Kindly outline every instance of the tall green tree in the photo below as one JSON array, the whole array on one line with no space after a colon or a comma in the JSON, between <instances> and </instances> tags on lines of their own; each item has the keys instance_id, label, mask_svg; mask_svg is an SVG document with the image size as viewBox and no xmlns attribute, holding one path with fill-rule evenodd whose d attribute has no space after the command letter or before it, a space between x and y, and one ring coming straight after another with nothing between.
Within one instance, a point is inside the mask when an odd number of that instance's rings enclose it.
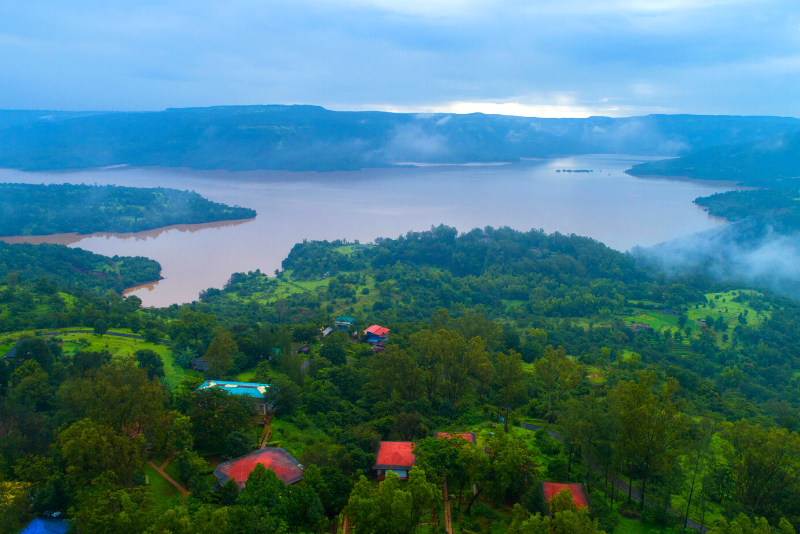
<instances>
[{"instance_id":1,"label":"tall green tree","mask_svg":"<svg viewBox=\"0 0 800 534\"><path fill-rule=\"evenodd\" d=\"M410 534L416 530L424 514L437 507L441 499L441 491L438 486L427 481L424 469L413 468L409 473L409 480L405 486L401 485L399 478L395 473L389 472L377 490L363 475L356 484L344 512L350 523L354 534Z\"/></svg>"}]
</instances>

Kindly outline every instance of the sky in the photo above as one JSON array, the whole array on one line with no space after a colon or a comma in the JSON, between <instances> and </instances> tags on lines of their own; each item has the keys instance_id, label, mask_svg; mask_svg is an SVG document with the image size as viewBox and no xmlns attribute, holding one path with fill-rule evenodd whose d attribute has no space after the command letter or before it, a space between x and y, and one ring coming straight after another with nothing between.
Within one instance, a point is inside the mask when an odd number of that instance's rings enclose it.
<instances>
[{"instance_id":1,"label":"sky","mask_svg":"<svg viewBox=\"0 0 800 534\"><path fill-rule=\"evenodd\" d=\"M4 2L0 24L0 109L113 110L159 110L171 107L255 104L314 104L337 110L379 110L413 112L492 113L546 117L626 116L658 113L800 116L800 2L793 0L296 0L285 1L249 0L28 0Z\"/></svg>"}]
</instances>

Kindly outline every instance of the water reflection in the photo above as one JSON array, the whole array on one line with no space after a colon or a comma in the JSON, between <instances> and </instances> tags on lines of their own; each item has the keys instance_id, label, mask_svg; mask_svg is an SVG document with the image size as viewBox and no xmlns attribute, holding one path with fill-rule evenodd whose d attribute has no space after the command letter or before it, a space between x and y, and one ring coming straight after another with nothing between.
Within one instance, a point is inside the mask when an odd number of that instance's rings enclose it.
<instances>
[{"instance_id":1,"label":"water reflection","mask_svg":"<svg viewBox=\"0 0 800 534\"><path fill-rule=\"evenodd\" d=\"M256 221L255 216L254 218L193 224L182 224L163 227L140 232L124 233L115 233L99 232L91 234L81 234L71 233L36 236L0 236L0 240L10 244L26 243L35 244L58 244L68 246L78 243L86 239L97 238L115 238L124 240L133 239L137 241L142 240L155 239L167 232L174 230L193 233L208 229L232 227Z\"/></svg>"}]
</instances>

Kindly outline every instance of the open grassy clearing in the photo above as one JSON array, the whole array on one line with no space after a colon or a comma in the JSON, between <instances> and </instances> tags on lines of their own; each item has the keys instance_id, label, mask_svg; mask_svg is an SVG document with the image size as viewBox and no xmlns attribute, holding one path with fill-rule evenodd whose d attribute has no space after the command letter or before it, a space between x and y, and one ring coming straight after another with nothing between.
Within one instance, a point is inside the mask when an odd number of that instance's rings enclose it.
<instances>
[{"instance_id":1,"label":"open grassy clearing","mask_svg":"<svg viewBox=\"0 0 800 534\"><path fill-rule=\"evenodd\" d=\"M156 508L161 511L180 506L182 502L183 496L179 490L168 481L159 473L149 465L145 465L144 471L153 493L154 500L156 504Z\"/></svg>"},{"instance_id":2,"label":"open grassy clearing","mask_svg":"<svg viewBox=\"0 0 800 534\"><path fill-rule=\"evenodd\" d=\"M195 371L184 369L175 364L172 352L169 347L161 343L152 343L137 339L105 335L101 337L92 333L77 333L63 334L59 333L56 337L62 340L61 347L64 355L70 356L79 350L91 350L95 351L106 350L115 357L126 358L132 358L136 351L146 349L152 350L160 355L164 363L165 381L169 387L175 387L184 379L191 376L201 377L202 375ZM3 354L21 338L34 335L34 331L19 331L7 334L0 338L0 354ZM68 327L54 332L74 330L92 330L87 327ZM129 329L110 329L109 332L132 334Z\"/></svg>"}]
</instances>

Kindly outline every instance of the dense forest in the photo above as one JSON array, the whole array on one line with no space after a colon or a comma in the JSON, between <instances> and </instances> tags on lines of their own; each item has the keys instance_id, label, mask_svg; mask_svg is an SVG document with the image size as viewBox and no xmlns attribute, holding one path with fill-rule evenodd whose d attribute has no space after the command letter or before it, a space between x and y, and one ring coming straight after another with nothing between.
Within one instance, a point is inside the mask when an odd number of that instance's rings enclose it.
<instances>
[{"instance_id":1,"label":"dense forest","mask_svg":"<svg viewBox=\"0 0 800 534\"><path fill-rule=\"evenodd\" d=\"M644 163L633 166L627 173L638 176L683 176L698 179L735 181L743 185L758 187L798 188L798 171L800 164L800 132L787 135L745 143L720 146L710 148L677 158Z\"/></svg>"},{"instance_id":2,"label":"dense forest","mask_svg":"<svg viewBox=\"0 0 800 534\"><path fill-rule=\"evenodd\" d=\"M161 266L158 262L144 257L123 257L115 256L111 258L80 249L51 244L33 245L29 244L8 244L0 241L0 278L12 276L22 281L31 283L47 279L51 284L73 286L97 293L103 293L111 289L119 293L125 288L160 279Z\"/></svg>"},{"instance_id":3,"label":"dense forest","mask_svg":"<svg viewBox=\"0 0 800 534\"><path fill-rule=\"evenodd\" d=\"M141 166L187 167L192 169L328 171L383 167L405 162L446 162L455 163L496 161L515 162L521 158L582 154L623 154L676 156L721 145L753 142L800 131L800 121L796 118L671 115L617 118L554 119L475 114L433 114L331 111L317 106L292 106L272 105L171 109L159 112L74 114L0 111L0 166L28 170L88 168L122 164Z\"/></svg>"},{"instance_id":4,"label":"dense forest","mask_svg":"<svg viewBox=\"0 0 800 534\"><path fill-rule=\"evenodd\" d=\"M118 186L55 184L51 185L3 183L0 187L0 236L45 235L63 233L89 234L96 232L108 232L123 233L143 231L178 224L193 224L256 217L256 211L247 208L233 207L210 201L193 192L162 188L138 188Z\"/></svg>"},{"instance_id":5,"label":"dense forest","mask_svg":"<svg viewBox=\"0 0 800 534\"><path fill-rule=\"evenodd\" d=\"M140 299L93 293L65 285L48 294L39 281L9 273L0 289L3 318L16 306L17 321L0 339L0 347L17 344L17 356L0 369L0 479L3 533L35 514L62 512L77 532L296 533L335 532L347 521L348 533L437 533L445 530L445 509L456 533L676 533L688 528L712 528L712 534L792 532L800 525L800 304L740 285L721 284L704 275L669 277L593 240L577 236L487 228L464 233L444 226L370 244L307 241L294 247L275 277L258 271L234 274L224 288L205 290L194 304L142 309ZM287 487L271 470L253 469L243 489L234 482L219 485L211 472L220 462L246 454L263 443L285 449L304 465L303 481ZM416 441L416 463L407 482L390 475L377 485L371 467L379 440ZM196 390L205 378L268 383L274 418L266 424L245 398L214 388ZM591 509L579 508L566 492L545 503L542 481L585 483ZM374 323L391 329L381 351L364 342L362 331ZM478 442L434 438L434 432L475 433ZM353 323L323 337L321 330L345 314ZM199 355L211 363L203 375L188 368ZM142 337L110 341L108 331ZM93 328L94 334L69 334L70 327ZM164 479L160 469L188 493L184 496ZM442 499L445 479L450 499Z\"/></svg>"},{"instance_id":6,"label":"dense forest","mask_svg":"<svg viewBox=\"0 0 800 534\"><path fill-rule=\"evenodd\" d=\"M732 221L739 221L746 218L752 218L769 222L777 230L783 233L788 233L800 229L800 194L796 188L765 189L749 191L730 191L696 199L695 203L708 208L708 212L713 215L726 218Z\"/></svg>"}]
</instances>

